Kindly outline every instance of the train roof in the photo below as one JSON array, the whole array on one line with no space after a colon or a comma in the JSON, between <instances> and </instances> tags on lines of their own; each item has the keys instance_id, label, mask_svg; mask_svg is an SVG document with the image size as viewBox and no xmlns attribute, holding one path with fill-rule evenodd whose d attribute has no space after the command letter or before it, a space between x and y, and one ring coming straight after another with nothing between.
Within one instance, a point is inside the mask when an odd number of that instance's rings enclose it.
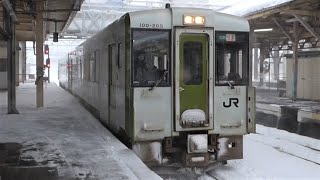
<instances>
[{"instance_id":1,"label":"train roof","mask_svg":"<svg viewBox=\"0 0 320 180\"><path fill-rule=\"evenodd\" d=\"M225 31L250 31L249 23L245 18L237 16L216 12L210 9L195 8L171 7L173 8L163 9L149 10L130 12L128 13L130 17L131 27L137 27L142 22L159 23L163 23L165 28L170 29L174 26L184 26L182 21L183 19L183 15L200 15L206 17L206 23L205 27L212 27L216 30Z\"/></svg>"},{"instance_id":2,"label":"train roof","mask_svg":"<svg viewBox=\"0 0 320 180\"><path fill-rule=\"evenodd\" d=\"M129 12L125 14L106 27L95 35L89 38L88 40L94 39L98 34L102 33L110 26L118 21L120 21L128 17L130 18L130 28L142 28L138 26L143 22L146 23L151 23L162 24L164 29L172 29L172 26L184 26L182 21L184 14L189 15L201 15L206 17L206 23L205 27L212 27L216 30L223 31L240 31L249 32L250 30L249 23L245 18L218 12L210 9L196 8L170 7L172 8L162 9L145 10L139 11ZM81 46L86 43L87 39L77 47Z\"/></svg>"}]
</instances>

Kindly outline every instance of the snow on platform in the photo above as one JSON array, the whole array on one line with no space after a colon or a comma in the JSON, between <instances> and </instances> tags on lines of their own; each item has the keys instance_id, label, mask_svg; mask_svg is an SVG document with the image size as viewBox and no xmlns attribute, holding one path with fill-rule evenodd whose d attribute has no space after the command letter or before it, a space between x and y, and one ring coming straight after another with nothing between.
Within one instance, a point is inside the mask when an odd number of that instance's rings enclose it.
<instances>
[{"instance_id":1,"label":"snow on platform","mask_svg":"<svg viewBox=\"0 0 320 180\"><path fill-rule=\"evenodd\" d=\"M256 106L256 115L257 123L267 126L271 127L275 127L299 134L308 136L320 139L320 102L303 100L298 100L294 101L288 98L284 98L276 97L275 93L272 91L269 92L259 91L256 98L257 101Z\"/></svg>"},{"instance_id":2,"label":"snow on platform","mask_svg":"<svg viewBox=\"0 0 320 180\"><path fill-rule=\"evenodd\" d=\"M0 143L15 142L22 145L20 157L31 164L38 166L43 166L56 167L59 175L62 179L162 179L148 168L143 163L134 153L120 142L89 113L81 106L78 100L67 92L53 83L44 85L44 108L36 108L36 86L33 84L23 84L17 87L17 108L20 114L12 115L7 115L7 95L5 91L0 92Z\"/></svg>"}]
</instances>

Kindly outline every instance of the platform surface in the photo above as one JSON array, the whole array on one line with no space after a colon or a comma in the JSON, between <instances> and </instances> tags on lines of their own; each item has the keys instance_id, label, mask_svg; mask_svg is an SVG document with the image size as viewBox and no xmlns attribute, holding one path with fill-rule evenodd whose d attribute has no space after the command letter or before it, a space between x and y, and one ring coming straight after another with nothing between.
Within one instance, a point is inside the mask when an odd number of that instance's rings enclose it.
<instances>
[{"instance_id":1,"label":"platform surface","mask_svg":"<svg viewBox=\"0 0 320 180\"><path fill-rule=\"evenodd\" d=\"M13 142L21 145L20 154L19 156L23 165L36 166L53 167L57 170L59 179L149 179L162 179L152 171L129 149L116 138L96 119L80 105L79 100L52 82L44 85L44 108L36 108L36 86L31 83L28 84L21 84L17 89L17 108L20 114L7 114L7 91L0 91L0 145L5 145Z\"/></svg>"},{"instance_id":2,"label":"platform surface","mask_svg":"<svg viewBox=\"0 0 320 180\"><path fill-rule=\"evenodd\" d=\"M320 122L320 102L315 101L303 100L298 100L294 101L288 98L281 97L277 97L277 91L273 89L274 90L267 91L269 90L261 90L259 87L257 90L257 95L256 99L257 103L257 111L265 112L269 114L273 114L279 116L281 115L281 107L286 106L284 107L289 107L296 108L298 112L298 117L296 121L301 122L305 119L311 119Z\"/></svg>"}]
</instances>

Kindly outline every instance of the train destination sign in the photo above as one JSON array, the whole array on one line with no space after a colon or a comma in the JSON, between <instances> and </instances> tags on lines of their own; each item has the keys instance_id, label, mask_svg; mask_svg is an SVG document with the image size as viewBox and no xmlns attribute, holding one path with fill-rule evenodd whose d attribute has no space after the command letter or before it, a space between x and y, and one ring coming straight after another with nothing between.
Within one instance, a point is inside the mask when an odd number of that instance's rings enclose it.
<instances>
[{"instance_id":1,"label":"train destination sign","mask_svg":"<svg viewBox=\"0 0 320 180\"><path fill-rule=\"evenodd\" d=\"M236 35L234 34L219 34L221 35L217 35L219 36L217 37L220 42L222 41L223 43L223 41L230 42L235 42L236 40Z\"/></svg>"}]
</instances>

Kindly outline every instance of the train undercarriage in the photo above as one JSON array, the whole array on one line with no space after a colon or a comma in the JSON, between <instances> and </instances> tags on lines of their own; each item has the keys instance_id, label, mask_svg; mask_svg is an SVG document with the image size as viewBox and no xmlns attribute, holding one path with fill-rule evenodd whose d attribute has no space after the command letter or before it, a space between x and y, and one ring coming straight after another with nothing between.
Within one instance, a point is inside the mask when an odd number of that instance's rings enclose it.
<instances>
[{"instance_id":1,"label":"train undercarriage","mask_svg":"<svg viewBox=\"0 0 320 180\"><path fill-rule=\"evenodd\" d=\"M243 135L235 136L221 136L213 134L198 134L185 134L181 136L177 137L167 137L161 142L145 142L137 143L133 145L133 149L136 153L147 165L151 166L164 165L176 163L180 163L182 167L194 167L209 168L213 165L217 163L226 163L227 160L236 159L243 159Z\"/></svg>"}]
</instances>

